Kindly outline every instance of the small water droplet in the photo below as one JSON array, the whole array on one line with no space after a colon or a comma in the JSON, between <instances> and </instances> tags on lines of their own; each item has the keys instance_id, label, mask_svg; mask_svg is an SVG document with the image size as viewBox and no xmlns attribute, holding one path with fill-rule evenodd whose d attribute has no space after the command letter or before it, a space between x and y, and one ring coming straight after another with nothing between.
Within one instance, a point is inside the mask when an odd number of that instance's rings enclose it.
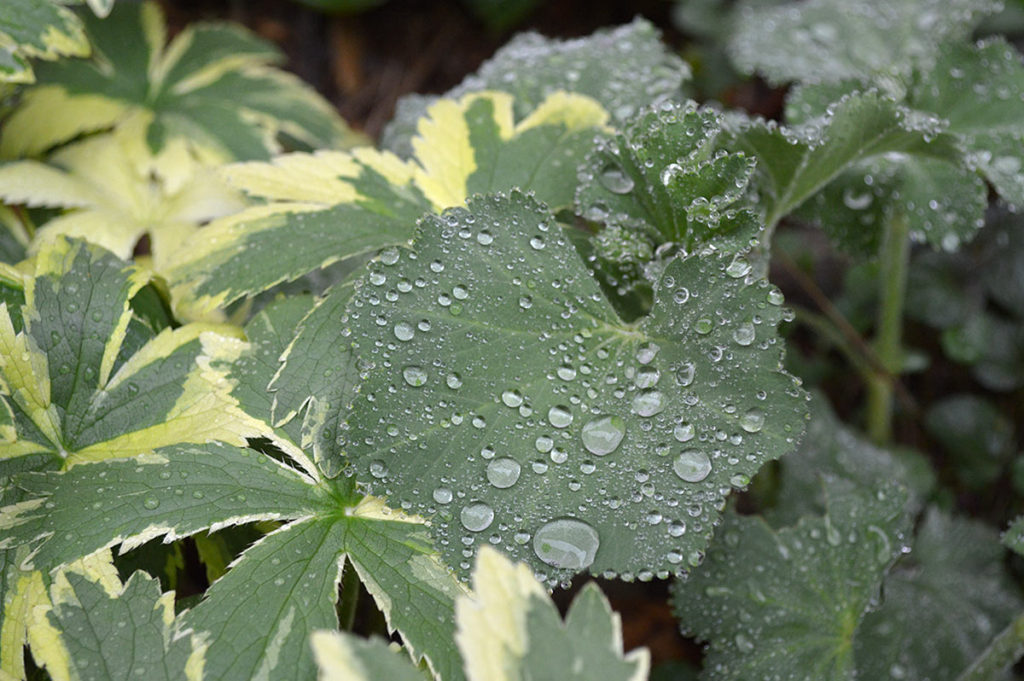
<instances>
[{"instance_id":1,"label":"small water droplet","mask_svg":"<svg viewBox=\"0 0 1024 681\"><path fill-rule=\"evenodd\" d=\"M545 435L541 435L536 438L535 443L535 447L539 453L548 453L553 447L554 442L552 438Z\"/></svg>"},{"instance_id":2,"label":"small water droplet","mask_svg":"<svg viewBox=\"0 0 1024 681\"><path fill-rule=\"evenodd\" d=\"M698 334L705 335L711 332L714 326L712 320L708 318L700 318L694 324L694 329Z\"/></svg>"},{"instance_id":3,"label":"small water droplet","mask_svg":"<svg viewBox=\"0 0 1024 681\"><path fill-rule=\"evenodd\" d=\"M707 455L700 451L695 449L689 449L681 452L673 463L673 470L679 478L687 482L699 482L705 479L710 473L712 466L710 460Z\"/></svg>"},{"instance_id":4,"label":"small water droplet","mask_svg":"<svg viewBox=\"0 0 1024 681\"><path fill-rule=\"evenodd\" d=\"M432 496L435 502L439 504L449 504L453 499L453 494L452 490L446 487L441 487L434 490Z\"/></svg>"},{"instance_id":5,"label":"small water droplet","mask_svg":"<svg viewBox=\"0 0 1024 681\"><path fill-rule=\"evenodd\" d=\"M450 373L446 378L446 385L451 389L456 390L460 388L463 384L461 377L458 373Z\"/></svg>"},{"instance_id":6,"label":"small water droplet","mask_svg":"<svg viewBox=\"0 0 1024 681\"><path fill-rule=\"evenodd\" d=\"M485 230L478 233L476 238L478 243L482 245L489 245L493 242L494 238L492 234Z\"/></svg>"},{"instance_id":7,"label":"small water droplet","mask_svg":"<svg viewBox=\"0 0 1024 681\"><path fill-rule=\"evenodd\" d=\"M369 471L372 476L379 479L386 477L388 470L386 464L380 460L375 460L370 463Z\"/></svg>"},{"instance_id":8,"label":"small water droplet","mask_svg":"<svg viewBox=\"0 0 1024 681\"><path fill-rule=\"evenodd\" d=\"M665 400L664 395L659 391L653 390L649 390L640 393L633 399L632 408L635 413L642 417L649 417L657 414L664 410L665 406Z\"/></svg>"},{"instance_id":9,"label":"small water droplet","mask_svg":"<svg viewBox=\"0 0 1024 681\"><path fill-rule=\"evenodd\" d=\"M753 324L748 322L739 325L733 332L733 340L738 344L742 346L749 346L755 340L756 334Z\"/></svg>"},{"instance_id":10,"label":"small water droplet","mask_svg":"<svg viewBox=\"0 0 1024 681\"><path fill-rule=\"evenodd\" d=\"M154 497L147 497L143 503L144 508L148 510L153 510L157 509L160 505L160 501Z\"/></svg>"},{"instance_id":11,"label":"small water droplet","mask_svg":"<svg viewBox=\"0 0 1024 681\"><path fill-rule=\"evenodd\" d=\"M601 184L610 191L617 194L624 194L630 192L634 187L634 181L620 169L614 166L611 166L603 171L600 177Z\"/></svg>"},{"instance_id":12,"label":"small water droplet","mask_svg":"<svg viewBox=\"0 0 1024 681\"><path fill-rule=\"evenodd\" d=\"M524 401L523 395L516 390L507 390L502 393L501 400L507 407L516 408L522 405Z\"/></svg>"},{"instance_id":13,"label":"small water droplet","mask_svg":"<svg viewBox=\"0 0 1024 681\"><path fill-rule=\"evenodd\" d=\"M695 435L695 427L689 423L681 423L676 425L673 431L673 435L676 440L680 442L686 442L692 439Z\"/></svg>"},{"instance_id":14,"label":"small water droplet","mask_svg":"<svg viewBox=\"0 0 1024 681\"><path fill-rule=\"evenodd\" d=\"M600 456L608 455L617 449L625 434L626 425L624 419L616 415L612 415L591 420L582 427L581 436L584 447L593 454Z\"/></svg>"},{"instance_id":15,"label":"small water droplet","mask_svg":"<svg viewBox=\"0 0 1024 681\"><path fill-rule=\"evenodd\" d=\"M574 380L577 374L576 369L570 365L562 365L556 370L556 374L561 380L568 381Z\"/></svg>"},{"instance_id":16,"label":"small water droplet","mask_svg":"<svg viewBox=\"0 0 1024 681\"><path fill-rule=\"evenodd\" d=\"M761 430L765 421L765 416L764 412L757 408L751 408L740 417L740 425L742 429L749 433L755 433Z\"/></svg>"},{"instance_id":17,"label":"small water droplet","mask_svg":"<svg viewBox=\"0 0 1024 681\"><path fill-rule=\"evenodd\" d=\"M548 412L548 419L551 425L557 428L565 428L569 426L573 420L573 415L569 408L562 405L557 405L550 408Z\"/></svg>"},{"instance_id":18,"label":"small water droplet","mask_svg":"<svg viewBox=\"0 0 1024 681\"><path fill-rule=\"evenodd\" d=\"M636 356L636 360L641 364L645 365L654 360L660 348L656 343L647 343L638 348Z\"/></svg>"},{"instance_id":19,"label":"small water droplet","mask_svg":"<svg viewBox=\"0 0 1024 681\"><path fill-rule=\"evenodd\" d=\"M754 644L744 633L738 633L735 637L735 643L739 652L746 654L752 652L754 649Z\"/></svg>"},{"instance_id":20,"label":"small water droplet","mask_svg":"<svg viewBox=\"0 0 1024 681\"><path fill-rule=\"evenodd\" d=\"M523 309L528 309L532 307L533 303L532 298L528 296L523 296L519 298L519 306Z\"/></svg>"},{"instance_id":21,"label":"small water droplet","mask_svg":"<svg viewBox=\"0 0 1024 681\"><path fill-rule=\"evenodd\" d=\"M533 546L535 553L542 562L555 567L576 570L585 569L593 563L600 544L599 533L587 523L571 518L562 518L547 523L538 529L534 537Z\"/></svg>"},{"instance_id":22,"label":"small water droplet","mask_svg":"<svg viewBox=\"0 0 1024 681\"><path fill-rule=\"evenodd\" d=\"M428 375L420 366L407 366L403 371L403 378L408 385L414 387L422 387L427 381Z\"/></svg>"},{"instance_id":23,"label":"small water droplet","mask_svg":"<svg viewBox=\"0 0 1024 681\"><path fill-rule=\"evenodd\" d=\"M546 245L542 237L538 235L531 238L529 242L530 246L535 250L543 250Z\"/></svg>"},{"instance_id":24,"label":"small water droplet","mask_svg":"<svg viewBox=\"0 0 1024 681\"><path fill-rule=\"evenodd\" d=\"M461 511L460 516L460 520L462 524L466 529L474 532L478 532L483 530L490 526L494 518L494 512L492 508L486 504L482 503L475 503L464 507Z\"/></svg>"},{"instance_id":25,"label":"small water droplet","mask_svg":"<svg viewBox=\"0 0 1024 681\"><path fill-rule=\"evenodd\" d=\"M394 327L393 331L396 338L401 341L408 341L412 340L415 334L415 329L410 323L402 321L396 324Z\"/></svg>"},{"instance_id":26,"label":"small water droplet","mask_svg":"<svg viewBox=\"0 0 1024 681\"><path fill-rule=\"evenodd\" d=\"M486 476L488 480L493 486L503 489L513 486L519 479L521 471L521 465L514 459L507 457L493 459L488 465L486 471Z\"/></svg>"}]
</instances>

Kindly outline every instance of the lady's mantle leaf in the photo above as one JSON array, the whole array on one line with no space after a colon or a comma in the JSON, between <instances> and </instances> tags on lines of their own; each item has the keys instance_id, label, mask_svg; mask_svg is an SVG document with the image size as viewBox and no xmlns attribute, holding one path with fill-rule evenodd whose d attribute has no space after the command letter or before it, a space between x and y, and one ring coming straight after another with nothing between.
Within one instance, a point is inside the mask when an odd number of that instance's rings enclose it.
<instances>
[{"instance_id":1,"label":"lady's mantle leaf","mask_svg":"<svg viewBox=\"0 0 1024 681\"><path fill-rule=\"evenodd\" d=\"M215 223L182 249L182 256L172 275L172 292L180 308L193 316L208 316L217 307L346 258L410 240L417 219L424 213L462 204L470 194L516 188L533 191L556 210L571 205L576 185L576 168L608 116L596 102L584 96L554 93L520 121L514 118L512 97L504 93L487 92L437 102L419 124L419 136L414 139L415 158L407 163L390 153L361 148L351 153L329 152L284 155L271 162L234 165L226 171L231 182L251 195L273 201Z\"/></svg>"},{"instance_id":2,"label":"lady's mantle leaf","mask_svg":"<svg viewBox=\"0 0 1024 681\"><path fill-rule=\"evenodd\" d=\"M722 680L771 678L788 681L834 681L855 679L854 636L859 622L879 591L884 573L902 551L903 535L909 524L902 507L906 497L898 486L884 484L875 491L860 491L839 480L828 483L827 512L824 517L804 517L795 527L774 531L760 518L727 514L704 564L685 581L676 583L674 605L684 629L709 642L703 678Z\"/></svg>"},{"instance_id":3,"label":"lady's mantle leaf","mask_svg":"<svg viewBox=\"0 0 1024 681\"><path fill-rule=\"evenodd\" d=\"M681 100L683 84L690 78L690 67L662 43L657 29L645 19L639 17L629 24L606 30L600 30L587 37L569 40L549 39L535 33L519 34L446 96L456 98L472 93L495 89L514 96L517 117L524 117L550 95L562 91L584 95L597 101L617 123L632 118L643 106ZM436 99L413 94L399 101L395 118L383 133L383 146L406 158L412 155L412 138L416 135L418 122Z\"/></svg>"},{"instance_id":4,"label":"lady's mantle leaf","mask_svg":"<svg viewBox=\"0 0 1024 681\"><path fill-rule=\"evenodd\" d=\"M61 235L86 239L111 251L121 258L129 259L141 236L149 235L154 270L162 271L169 255L204 222L239 211L246 206L242 196L214 174L213 168L197 160L180 140L170 143L160 156L154 156L144 142L141 126L124 125L112 134L94 136L76 144L64 147L52 155L47 163L23 161L0 165L0 198L12 204L68 208L72 210L46 223L37 233L33 246L37 251L41 243Z\"/></svg>"},{"instance_id":5,"label":"lady's mantle leaf","mask_svg":"<svg viewBox=\"0 0 1024 681\"><path fill-rule=\"evenodd\" d=\"M202 638L183 628L181 618L175 618L173 591L161 595L159 582L138 571L115 593L110 593L100 584L81 575L69 572L58 574L51 589L52 608L48 612L50 631L35 633L51 640L36 657L56 681L134 681L139 678L172 681L183 679L198 681L203 678L206 644Z\"/></svg>"},{"instance_id":6,"label":"lady's mantle leaf","mask_svg":"<svg viewBox=\"0 0 1024 681\"><path fill-rule=\"evenodd\" d=\"M353 143L355 138L329 104L296 78L268 65L282 60L276 48L240 27L224 24L195 24L166 45L166 24L157 3L119 3L107 19L84 16L88 34L97 55L93 60L67 60L37 65L38 84L26 92L24 101L5 123L0 139L0 149L5 156L34 155L85 132L117 126L127 112L143 112L151 117L146 139L157 152L172 138L181 138L219 159L267 158L278 149L276 139L280 132L311 146L327 147Z\"/></svg>"},{"instance_id":7,"label":"lady's mantle leaf","mask_svg":"<svg viewBox=\"0 0 1024 681\"><path fill-rule=\"evenodd\" d=\"M30 83L35 80L28 58L40 58L52 60L62 56L84 56L89 54L90 47L81 23L77 16L63 5L68 3L52 0L5 0L3 11L0 15L0 82Z\"/></svg>"},{"instance_id":8,"label":"lady's mantle leaf","mask_svg":"<svg viewBox=\"0 0 1024 681\"><path fill-rule=\"evenodd\" d=\"M44 245L34 261L34 275L25 282L24 328L17 329L5 303L0 304L0 399L13 413L16 440L0 444L0 465L12 465L17 457L45 454L59 465L134 455L168 444L216 439L242 444L246 436L258 435L268 428L243 414L227 394L225 377L209 366L210 358L236 355L242 344L219 333L236 333L228 327L194 324L156 334L131 314L130 300L146 284L147 276L102 249L60 237Z\"/></svg>"},{"instance_id":9,"label":"lady's mantle leaf","mask_svg":"<svg viewBox=\"0 0 1024 681\"><path fill-rule=\"evenodd\" d=\"M916 63L934 61L938 47L946 40L965 39L982 16L998 9L1000 4L992 0L904 0L897 2L882 0L809 0L805 2L760 3L748 1L741 4L730 47L734 59L741 70L762 73L774 81L833 82L853 78L887 77L891 79L908 76Z\"/></svg>"},{"instance_id":10,"label":"lady's mantle leaf","mask_svg":"<svg viewBox=\"0 0 1024 681\"><path fill-rule=\"evenodd\" d=\"M413 251L388 253L375 263L350 303L349 323L357 357L368 369L339 444L373 492L429 518L449 562L467 572L474 548L494 541L556 583L581 570L663 574L697 564L730 488L744 486L763 463L793 449L803 427L805 399L793 378L782 372L774 328L781 316L781 296L766 282L749 276L751 267L742 259L706 253L670 262L661 280L650 316L635 324L623 324L549 213L533 200L515 191L511 196L473 197L468 207L423 219Z\"/></svg>"},{"instance_id":11,"label":"lady's mantle leaf","mask_svg":"<svg viewBox=\"0 0 1024 681\"><path fill-rule=\"evenodd\" d=\"M1024 604L1014 583L1002 564L1003 552L993 531L980 523L951 517L933 508L927 513L914 541L910 555L902 559L884 582L884 601L880 608L865 617L855 638L855 654L859 679L898 678L913 681L953 681L986 647L996 634L1018 614Z\"/></svg>"},{"instance_id":12,"label":"lady's mantle leaf","mask_svg":"<svg viewBox=\"0 0 1024 681\"><path fill-rule=\"evenodd\" d=\"M646 649L639 649L624 655L619 618L595 584L588 584L573 601L563 623L549 596L539 585L527 565L513 563L491 547L484 547L478 554L473 576L474 592L460 597L456 609L459 647L469 681L520 681L548 678L552 670L557 670L559 678L571 681L641 681L647 678L649 656ZM313 634L312 643L324 681L368 681L385 678L406 681L423 679L409 663L396 657L383 642L361 640L349 634L321 631Z\"/></svg>"}]
</instances>

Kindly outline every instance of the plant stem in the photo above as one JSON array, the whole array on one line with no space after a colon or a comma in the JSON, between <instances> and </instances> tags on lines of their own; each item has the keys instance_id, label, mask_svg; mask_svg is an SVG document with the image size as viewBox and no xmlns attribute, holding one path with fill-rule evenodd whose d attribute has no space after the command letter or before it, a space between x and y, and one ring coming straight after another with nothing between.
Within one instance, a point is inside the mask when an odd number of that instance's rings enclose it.
<instances>
[{"instance_id":1,"label":"plant stem","mask_svg":"<svg viewBox=\"0 0 1024 681\"><path fill-rule=\"evenodd\" d=\"M895 211L886 220L880 254L880 304L874 345L885 372L877 372L868 383L867 408L867 430L872 440L878 444L885 444L891 439L894 378L900 371L902 358L901 337L910 248L909 239L909 223L902 211Z\"/></svg>"},{"instance_id":2,"label":"plant stem","mask_svg":"<svg viewBox=\"0 0 1024 681\"><path fill-rule=\"evenodd\" d=\"M337 609L340 629L346 631L352 631L356 616L360 592L360 581L356 570L350 561L346 561L342 575L340 600Z\"/></svg>"},{"instance_id":3,"label":"plant stem","mask_svg":"<svg viewBox=\"0 0 1024 681\"><path fill-rule=\"evenodd\" d=\"M1024 613L1021 613L1002 631L997 635L989 645L974 661L970 666L959 675L956 681L988 681L996 677L998 673L1021 658L1024 653Z\"/></svg>"}]
</instances>

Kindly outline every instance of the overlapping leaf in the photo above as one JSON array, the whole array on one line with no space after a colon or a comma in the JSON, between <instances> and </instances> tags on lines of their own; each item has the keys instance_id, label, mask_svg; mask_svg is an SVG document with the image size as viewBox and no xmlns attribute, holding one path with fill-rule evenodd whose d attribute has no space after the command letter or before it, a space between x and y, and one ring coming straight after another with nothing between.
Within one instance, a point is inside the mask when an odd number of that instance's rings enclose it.
<instances>
[{"instance_id":1,"label":"overlapping leaf","mask_svg":"<svg viewBox=\"0 0 1024 681\"><path fill-rule=\"evenodd\" d=\"M999 3L989 0L906 0L894 3L883 0L809 0L805 2L768 3L747 1L740 5L729 49L741 71L760 72L776 82L835 82L846 79L871 77L896 79L908 76L916 63L934 61L938 46L945 41L968 38L973 27L983 16L998 9Z\"/></svg>"},{"instance_id":2,"label":"overlapping leaf","mask_svg":"<svg viewBox=\"0 0 1024 681\"><path fill-rule=\"evenodd\" d=\"M8 0L0 17L0 81L22 83L34 82L35 77L28 59L39 58L52 60L62 56L84 56L89 54L90 46L79 18L61 2L54 0Z\"/></svg>"},{"instance_id":3,"label":"overlapping leaf","mask_svg":"<svg viewBox=\"0 0 1024 681\"><path fill-rule=\"evenodd\" d=\"M163 445L180 442L202 442L212 437L241 444L246 436L259 434L265 427L244 416L224 390L222 374L208 367L211 357L235 354L237 343L220 334L233 332L227 327L193 325L156 332L132 313L129 301L147 283L146 275L98 247L60 238L46 244L36 258L33 277L26 280L23 328L16 328L6 303L0 305L0 398L14 418L15 440L0 445L0 462L6 470L24 456L45 457L60 465L134 455Z\"/></svg>"},{"instance_id":4,"label":"overlapping leaf","mask_svg":"<svg viewBox=\"0 0 1024 681\"><path fill-rule=\"evenodd\" d=\"M629 119L646 106L682 99L682 85L690 78L689 66L669 50L661 40L656 27L639 17L631 23L617 28L598 31L587 37L570 40L549 39L532 32L516 36L462 83L445 96L458 98L470 93L492 90L507 92L515 97L516 117L524 117L550 95L560 91L582 94L594 99L619 123ZM413 156L412 140L417 133L419 120L434 102L433 98L414 95L399 101L396 115L383 134L383 146L406 158Z\"/></svg>"},{"instance_id":5,"label":"overlapping leaf","mask_svg":"<svg viewBox=\"0 0 1024 681\"><path fill-rule=\"evenodd\" d=\"M858 678L854 653L856 628L877 596L886 570L900 554L909 522L902 509L905 496L897 485L883 484L875 490L859 490L844 481L832 480L827 488L827 511L823 517L806 516L795 526L775 531L761 519L728 513L717 533L721 540L711 546L704 564L685 581L676 583L674 603L683 628L709 643L702 678L727 679L775 678L782 680L832 681Z\"/></svg>"},{"instance_id":6,"label":"overlapping leaf","mask_svg":"<svg viewBox=\"0 0 1024 681\"><path fill-rule=\"evenodd\" d=\"M745 485L763 463L793 449L805 415L804 394L780 368L774 328L781 316L781 296L741 258L704 253L669 263L661 279L650 316L632 325L621 321L548 211L527 196L517 193L471 198L468 207L424 219L411 252L394 252L376 262L350 303L348 323L359 361L369 368L338 443L372 491L430 518L448 560L466 573L475 548L493 541L556 583L579 571L666 574L698 563L727 492Z\"/></svg>"},{"instance_id":7,"label":"overlapping leaf","mask_svg":"<svg viewBox=\"0 0 1024 681\"><path fill-rule=\"evenodd\" d=\"M233 183L251 195L272 200L268 205L255 207L213 225L182 251L185 255L172 273L172 292L185 315L208 316L217 307L346 258L409 241L420 214L462 204L470 194L516 187L534 192L555 209L570 206L576 184L576 166L608 116L594 100L578 95L552 94L523 119L515 120L511 96L501 93L481 93L436 103L419 123L415 160L406 162L389 153L363 148L350 153L332 152L284 155L270 164L253 163L234 166L227 171Z\"/></svg>"},{"instance_id":8,"label":"overlapping leaf","mask_svg":"<svg viewBox=\"0 0 1024 681\"><path fill-rule=\"evenodd\" d=\"M205 643L202 638L183 628L180 618L175 618L173 592L161 594L158 581L138 571L114 593L87 577L72 573L59 573L51 590L52 607L47 613L52 630L37 634L50 639L37 656L54 680L99 681L128 681L144 677L156 680L175 681L179 679L198 681L203 678Z\"/></svg>"},{"instance_id":9,"label":"overlapping leaf","mask_svg":"<svg viewBox=\"0 0 1024 681\"><path fill-rule=\"evenodd\" d=\"M640 681L648 676L649 658L645 648L624 655L619 618L595 584L588 584L571 604L563 623L554 605L525 565L516 565L488 546L478 554L473 576L474 592L459 599L456 612L459 646L469 681L524 681L546 677L555 669L562 679L596 681ZM383 678L410 681L423 678L405 661L401 660L381 641L368 641L336 632L316 632L312 640L323 681L366 681Z\"/></svg>"},{"instance_id":10,"label":"overlapping leaf","mask_svg":"<svg viewBox=\"0 0 1024 681\"><path fill-rule=\"evenodd\" d=\"M147 147L137 118L135 125L123 125L114 133L95 136L61 149L52 155L47 162L21 161L0 165L0 198L12 204L67 208L71 210L49 221L36 232L33 248L60 235L86 239L111 251L121 258L129 259L142 235L149 235L153 267L159 272L163 269L171 252L208 220L240 211L246 205L240 193L227 186L214 172L213 168L195 158L181 140L171 141L160 156L154 156Z\"/></svg>"},{"instance_id":11,"label":"overlapping leaf","mask_svg":"<svg viewBox=\"0 0 1024 681\"><path fill-rule=\"evenodd\" d=\"M207 154L223 160L265 158L278 149L277 137L282 134L315 148L349 145L357 140L327 103L296 78L269 66L282 58L276 48L239 27L225 24L195 24L167 44L164 18L156 3L119 3L107 19L83 17L95 54L92 60L65 60L37 65L37 84L27 91L19 108L6 120L0 138L0 151L7 156L34 155L81 133L117 126L128 111L148 114L147 142L158 152L170 138L183 138Z\"/></svg>"}]
</instances>

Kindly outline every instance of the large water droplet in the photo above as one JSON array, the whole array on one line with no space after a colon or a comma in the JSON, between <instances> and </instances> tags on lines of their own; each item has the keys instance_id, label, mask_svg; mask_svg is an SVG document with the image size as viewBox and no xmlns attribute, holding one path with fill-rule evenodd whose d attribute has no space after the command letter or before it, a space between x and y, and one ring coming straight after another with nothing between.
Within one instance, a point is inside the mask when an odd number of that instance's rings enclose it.
<instances>
[{"instance_id":1,"label":"large water droplet","mask_svg":"<svg viewBox=\"0 0 1024 681\"><path fill-rule=\"evenodd\" d=\"M490 526L494 518L494 512L492 508L486 504L482 503L476 503L463 507L460 515L461 522L465 528L471 531L478 532L483 530Z\"/></svg>"},{"instance_id":2,"label":"large water droplet","mask_svg":"<svg viewBox=\"0 0 1024 681\"><path fill-rule=\"evenodd\" d=\"M756 334L753 324L749 323L742 323L733 331L733 340L738 344L742 346L748 346L755 340Z\"/></svg>"},{"instance_id":3,"label":"large water droplet","mask_svg":"<svg viewBox=\"0 0 1024 681\"><path fill-rule=\"evenodd\" d=\"M610 191L617 194L625 194L632 190L634 186L634 181L617 167L612 166L603 171L600 177L600 183Z\"/></svg>"},{"instance_id":4,"label":"large water droplet","mask_svg":"<svg viewBox=\"0 0 1024 681\"><path fill-rule=\"evenodd\" d=\"M641 417L649 417L657 414L664 410L665 406L665 400L664 395L659 391L652 390L642 392L635 397L632 404L633 411Z\"/></svg>"},{"instance_id":5,"label":"large water droplet","mask_svg":"<svg viewBox=\"0 0 1024 681\"><path fill-rule=\"evenodd\" d=\"M750 433L754 433L761 430L765 421L765 416L764 412L756 408L751 408L740 417L740 425L743 430Z\"/></svg>"},{"instance_id":6,"label":"large water droplet","mask_svg":"<svg viewBox=\"0 0 1024 681\"><path fill-rule=\"evenodd\" d=\"M493 486L503 489L513 486L519 480L521 469L521 465L514 459L507 457L493 459L488 465L486 471L486 476L488 480Z\"/></svg>"},{"instance_id":7,"label":"large water droplet","mask_svg":"<svg viewBox=\"0 0 1024 681\"><path fill-rule=\"evenodd\" d=\"M534 537L533 545L535 553L542 562L555 567L579 570L589 567L593 563L600 544L600 539L597 531L585 522L570 518L553 520L539 528Z\"/></svg>"},{"instance_id":8,"label":"large water droplet","mask_svg":"<svg viewBox=\"0 0 1024 681\"><path fill-rule=\"evenodd\" d=\"M550 408L548 412L548 419L552 426L556 428L565 428L569 426L573 419L573 415L569 408L561 405L557 405Z\"/></svg>"},{"instance_id":9,"label":"large water droplet","mask_svg":"<svg viewBox=\"0 0 1024 681\"><path fill-rule=\"evenodd\" d=\"M394 326L394 335L401 341L411 341L415 334L415 330L412 324L403 321L398 323Z\"/></svg>"},{"instance_id":10,"label":"large water droplet","mask_svg":"<svg viewBox=\"0 0 1024 681\"><path fill-rule=\"evenodd\" d=\"M586 449L595 455L602 456L608 455L616 450L624 437L626 425L624 420L616 414L591 420L582 427L581 438Z\"/></svg>"},{"instance_id":11,"label":"large water droplet","mask_svg":"<svg viewBox=\"0 0 1024 681\"><path fill-rule=\"evenodd\" d=\"M676 380L679 385L683 387L691 385L694 379L696 366L691 362L686 362L677 369L676 374Z\"/></svg>"},{"instance_id":12,"label":"large water droplet","mask_svg":"<svg viewBox=\"0 0 1024 681\"><path fill-rule=\"evenodd\" d=\"M682 451L673 463L673 469L677 476L681 479L688 482L699 482L705 479L710 473L712 466L710 460L707 455L700 451L695 449L690 449Z\"/></svg>"},{"instance_id":13,"label":"large water droplet","mask_svg":"<svg viewBox=\"0 0 1024 681\"><path fill-rule=\"evenodd\" d=\"M406 383L413 387L422 387L427 381L427 373L420 366L407 366L403 371L403 377Z\"/></svg>"}]
</instances>

